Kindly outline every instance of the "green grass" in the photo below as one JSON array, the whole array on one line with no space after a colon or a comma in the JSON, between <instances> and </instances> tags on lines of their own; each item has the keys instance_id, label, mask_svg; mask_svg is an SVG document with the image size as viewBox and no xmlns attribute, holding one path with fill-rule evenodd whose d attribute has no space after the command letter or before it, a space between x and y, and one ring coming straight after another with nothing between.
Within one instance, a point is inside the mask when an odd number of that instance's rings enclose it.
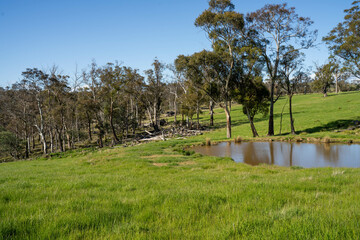
<instances>
[{"instance_id":1,"label":"green grass","mask_svg":"<svg viewBox=\"0 0 360 240\"><path fill-rule=\"evenodd\" d=\"M320 138L327 137L347 140L351 139L356 141L360 141L360 130L346 130L348 127L353 125L355 121L360 121L360 92L347 92L349 93L331 94L325 98L320 94L295 95L293 99L293 116L295 120L295 129L299 136L303 138ZM284 109L282 127L282 135L278 135L280 128L280 117L282 108L287 101L287 97L282 97L276 102L274 110L274 119L275 139L293 138L294 136L290 135L290 123L287 103ZM243 114L241 106L237 105L232 107L231 115L233 124L232 129L232 137L240 136L246 139L252 138L251 130L246 116ZM215 128L216 130L205 136L214 140L226 140L226 128L225 115L223 109L217 108L215 111L214 120L216 124ZM268 116L256 115L254 122L260 137L266 137L268 128ZM204 124L209 125L209 115L205 111L200 120ZM337 132L340 129L346 131Z\"/></svg>"},{"instance_id":2,"label":"green grass","mask_svg":"<svg viewBox=\"0 0 360 240\"><path fill-rule=\"evenodd\" d=\"M171 140L163 142L154 142L126 148L120 147L99 150L87 149L73 151L46 158L0 164L0 239L358 239L360 235L360 169L330 168L301 169L262 165L257 167L234 163L231 159L203 156L182 150L184 146L204 142L206 137L212 140L224 140L225 129L219 128L204 135L181 140ZM348 123L359 118L360 93L348 93L323 99L318 95L295 96L294 105L296 131L308 132L302 136L359 139L356 131L334 132L338 123L346 128ZM233 136L251 137L248 125L239 106L233 106ZM266 118L257 118L256 125L261 135L266 135ZM214 119L220 125L224 125L224 114L218 109ZM289 132L288 115L284 115L283 132ZM276 103L276 115L283 105L284 99ZM202 121L207 121L208 115L204 113Z\"/></svg>"}]
</instances>

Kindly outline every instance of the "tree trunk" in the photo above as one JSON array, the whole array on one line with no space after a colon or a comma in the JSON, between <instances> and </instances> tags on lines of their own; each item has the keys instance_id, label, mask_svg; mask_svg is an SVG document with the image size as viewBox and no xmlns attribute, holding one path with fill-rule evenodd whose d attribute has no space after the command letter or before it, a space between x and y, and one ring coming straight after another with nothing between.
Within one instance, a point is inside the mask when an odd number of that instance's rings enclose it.
<instances>
[{"instance_id":1,"label":"tree trunk","mask_svg":"<svg viewBox=\"0 0 360 240\"><path fill-rule=\"evenodd\" d=\"M64 152L64 149L62 135L62 130L60 129L58 130L57 131L57 136L58 134L57 138L58 136L58 141L60 152Z\"/></svg>"},{"instance_id":2,"label":"tree trunk","mask_svg":"<svg viewBox=\"0 0 360 240\"><path fill-rule=\"evenodd\" d=\"M297 135L296 134L294 126L294 121L292 113L292 95L289 95L289 108L290 118L291 130L291 134Z\"/></svg>"},{"instance_id":3,"label":"tree trunk","mask_svg":"<svg viewBox=\"0 0 360 240\"><path fill-rule=\"evenodd\" d=\"M52 129L49 130L49 136L50 134L49 138L50 136L50 150L52 154L54 151L54 138Z\"/></svg>"},{"instance_id":4,"label":"tree trunk","mask_svg":"<svg viewBox=\"0 0 360 240\"><path fill-rule=\"evenodd\" d=\"M88 136L90 141L92 141L91 125L91 120L88 112L86 112L88 123Z\"/></svg>"},{"instance_id":5,"label":"tree trunk","mask_svg":"<svg viewBox=\"0 0 360 240\"><path fill-rule=\"evenodd\" d=\"M213 111L214 107L214 104L212 100L211 100L209 105L210 117L210 126L214 126L214 109Z\"/></svg>"},{"instance_id":6,"label":"tree trunk","mask_svg":"<svg viewBox=\"0 0 360 240\"><path fill-rule=\"evenodd\" d=\"M247 116L250 123L251 128L253 136L253 137L257 137L259 136L256 129L254 124L253 121L254 117L251 117L247 107L246 106Z\"/></svg>"},{"instance_id":7,"label":"tree trunk","mask_svg":"<svg viewBox=\"0 0 360 240\"><path fill-rule=\"evenodd\" d=\"M227 125L227 138L231 138L231 117L229 108L228 103L228 101L226 101L225 109L223 110L225 110Z\"/></svg>"},{"instance_id":8,"label":"tree trunk","mask_svg":"<svg viewBox=\"0 0 360 240\"><path fill-rule=\"evenodd\" d=\"M34 126L38 129L39 135L39 136L41 139L43 149L43 153L46 154L47 154L47 146L46 139L44 131L44 119L42 110L40 101L37 95L37 104L39 112L40 118L40 126L36 125Z\"/></svg>"},{"instance_id":9,"label":"tree trunk","mask_svg":"<svg viewBox=\"0 0 360 240\"><path fill-rule=\"evenodd\" d=\"M66 133L66 134L68 146L69 149L72 149L72 143L70 135L67 130Z\"/></svg>"},{"instance_id":10,"label":"tree trunk","mask_svg":"<svg viewBox=\"0 0 360 240\"><path fill-rule=\"evenodd\" d=\"M160 131L159 126L158 112L157 105L158 105L157 102L155 102L153 108L153 123L154 131L156 132Z\"/></svg>"},{"instance_id":11,"label":"tree trunk","mask_svg":"<svg viewBox=\"0 0 360 240\"><path fill-rule=\"evenodd\" d=\"M174 122L176 126L177 124L177 105L176 96L174 99Z\"/></svg>"},{"instance_id":12,"label":"tree trunk","mask_svg":"<svg viewBox=\"0 0 360 240\"><path fill-rule=\"evenodd\" d=\"M102 138L105 132L104 133L104 128L103 123L101 119L101 116L97 116L97 127L99 132L98 133L98 144L101 149L104 145L103 144L103 140Z\"/></svg>"},{"instance_id":13,"label":"tree trunk","mask_svg":"<svg viewBox=\"0 0 360 240\"><path fill-rule=\"evenodd\" d=\"M99 133L98 136L98 144L101 149L103 146L102 134Z\"/></svg>"},{"instance_id":14,"label":"tree trunk","mask_svg":"<svg viewBox=\"0 0 360 240\"><path fill-rule=\"evenodd\" d=\"M338 77L335 77L335 91L337 95L338 92Z\"/></svg>"},{"instance_id":15,"label":"tree trunk","mask_svg":"<svg viewBox=\"0 0 360 240\"><path fill-rule=\"evenodd\" d=\"M76 124L77 138L77 142L80 142L80 126L79 125L78 114L76 110Z\"/></svg>"},{"instance_id":16,"label":"tree trunk","mask_svg":"<svg viewBox=\"0 0 360 240\"><path fill-rule=\"evenodd\" d=\"M272 79L271 85L270 98L270 106L269 117L269 121L268 136L273 136L274 134L274 124L273 119L274 103L274 91L275 83Z\"/></svg>"},{"instance_id":17,"label":"tree trunk","mask_svg":"<svg viewBox=\"0 0 360 240\"><path fill-rule=\"evenodd\" d=\"M115 144L116 144L120 141L119 140L116 134L115 128L113 124L113 101L111 101L110 112L110 124L112 131Z\"/></svg>"},{"instance_id":18,"label":"tree trunk","mask_svg":"<svg viewBox=\"0 0 360 240\"><path fill-rule=\"evenodd\" d=\"M46 138L43 132L40 132L40 136L42 144L43 153L46 154L48 153L47 143L46 142Z\"/></svg>"},{"instance_id":19,"label":"tree trunk","mask_svg":"<svg viewBox=\"0 0 360 240\"><path fill-rule=\"evenodd\" d=\"M35 135L36 134L32 133L32 149L35 149L36 144L35 143Z\"/></svg>"},{"instance_id":20,"label":"tree trunk","mask_svg":"<svg viewBox=\"0 0 360 240\"><path fill-rule=\"evenodd\" d=\"M200 127L199 118L200 110L199 103L197 100L197 129L198 131Z\"/></svg>"},{"instance_id":21,"label":"tree trunk","mask_svg":"<svg viewBox=\"0 0 360 240\"><path fill-rule=\"evenodd\" d=\"M286 101L282 109L280 117L280 126L279 135L281 135L282 131L282 121L284 109L287 103L287 101Z\"/></svg>"},{"instance_id":22,"label":"tree trunk","mask_svg":"<svg viewBox=\"0 0 360 240\"><path fill-rule=\"evenodd\" d=\"M326 97L327 97L327 88L325 86L323 89L323 96Z\"/></svg>"},{"instance_id":23,"label":"tree trunk","mask_svg":"<svg viewBox=\"0 0 360 240\"><path fill-rule=\"evenodd\" d=\"M30 139L27 135L26 139L26 143L25 156L26 159L29 158L30 146Z\"/></svg>"}]
</instances>

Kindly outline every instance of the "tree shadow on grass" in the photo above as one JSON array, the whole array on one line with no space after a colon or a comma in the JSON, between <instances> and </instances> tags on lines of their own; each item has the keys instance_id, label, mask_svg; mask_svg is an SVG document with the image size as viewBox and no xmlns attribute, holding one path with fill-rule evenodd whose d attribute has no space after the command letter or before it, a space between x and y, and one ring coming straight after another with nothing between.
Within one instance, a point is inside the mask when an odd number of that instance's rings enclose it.
<instances>
[{"instance_id":1,"label":"tree shadow on grass","mask_svg":"<svg viewBox=\"0 0 360 240\"><path fill-rule=\"evenodd\" d=\"M245 118L241 119L232 117L231 120L231 125L232 127L241 125L245 124L249 124L249 120L247 119L245 115L244 114ZM214 126L210 128L212 129L216 129L225 128L227 124L226 121L220 122L221 123L217 122L214 119ZM265 115L265 116L255 118L254 120L254 124L265 121L268 121L269 117L269 115ZM274 119L280 118L281 114L279 112L278 114L274 114ZM286 114L283 114L283 118L284 116ZM296 113L298 113L297 111ZM225 116L224 117L225 119Z\"/></svg>"},{"instance_id":2,"label":"tree shadow on grass","mask_svg":"<svg viewBox=\"0 0 360 240\"><path fill-rule=\"evenodd\" d=\"M345 129L351 126L354 126L356 120L354 119L341 119L343 120L338 120L330 122L329 123L314 127L305 129L301 131L298 132L301 133L299 132L309 133L313 133L325 131L333 131L339 129Z\"/></svg>"}]
</instances>

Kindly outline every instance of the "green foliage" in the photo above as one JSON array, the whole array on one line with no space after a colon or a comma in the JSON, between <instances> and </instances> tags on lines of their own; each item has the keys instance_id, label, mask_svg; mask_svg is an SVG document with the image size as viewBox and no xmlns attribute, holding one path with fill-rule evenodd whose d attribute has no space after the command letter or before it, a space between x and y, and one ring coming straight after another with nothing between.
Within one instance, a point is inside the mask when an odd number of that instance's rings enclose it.
<instances>
[{"instance_id":1,"label":"green foliage","mask_svg":"<svg viewBox=\"0 0 360 240\"><path fill-rule=\"evenodd\" d=\"M345 64L350 72L355 76L360 77L360 68L358 64L360 60L360 35L359 31L360 23L360 1L354 1L351 8L345 10L345 14L344 21L340 23L325 37L323 39L329 47L332 52L332 54L341 58L345 61Z\"/></svg>"},{"instance_id":2,"label":"green foliage","mask_svg":"<svg viewBox=\"0 0 360 240\"><path fill-rule=\"evenodd\" d=\"M6 131L0 131L0 153L5 153L11 155L13 158L18 159L20 156L23 149L23 145L21 139L20 139L14 134L10 132Z\"/></svg>"},{"instance_id":3,"label":"green foliage","mask_svg":"<svg viewBox=\"0 0 360 240\"><path fill-rule=\"evenodd\" d=\"M317 68L317 70L315 74L315 78L314 80L311 84L312 90L316 92L322 92L325 97L327 93L330 86L334 84L334 78L332 68L332 64L330 63L326 64L325 64Z\"/></svg>"}]
</instances>

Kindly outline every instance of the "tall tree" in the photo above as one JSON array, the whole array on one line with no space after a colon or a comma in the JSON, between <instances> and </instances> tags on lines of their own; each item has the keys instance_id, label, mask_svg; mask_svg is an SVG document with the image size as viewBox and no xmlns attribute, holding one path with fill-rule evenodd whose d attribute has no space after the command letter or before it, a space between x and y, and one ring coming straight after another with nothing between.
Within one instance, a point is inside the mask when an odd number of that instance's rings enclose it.
<instances>
[{"instance_id":1,"label":"tall tree","mask_svg":"<svg viewBox=\"0 0 360 240\"><path fill-rule=\"evenodd\" d=\"M244 26L244 22L243 15L234 11L234 6L230 0L209 0L209 8L202 13L195 21L195 25L205 31L212 42L212 46L215 53L220 55L226 69L223 73L218 75L218 82L221 83L221 89L222 93L221 105L225 111L227 123L227 137L231 139L231 116L230 111L231 99L230 88L234 66L235 61L234 50L237 40Z\"/></svg>"},{"instance_id":2,"label":"tall tree","mask_svg":"<svg viewBox=\"0 0 360 240\"><path fill-rule=\"evenodd\" d=\"M289 112L290 120L291 134L296 134L295 130L292 105L292 99L298 85L305 75L305 74L302 70L302 64L304 60L302 53L295 49L290 45L286 51L288 53L284 56L280 62L279 70L280 84L285 91L288 97L289 101Z\"/></svg>"},{"instance_id":3,"label":"tall tree","mask_svg":"<svg viewBox=\"0 0 360 240\"><path fill-rule=\"evenodd\" d=\"M83 74L83 79L84 83L88 86L86 91L90 93L85 95L89 97L89 106L95 118L96 122L96 127L98 130L98 145L101 149L104 146L103 142L103 138L105 134L104 114L102 106L103 102L103 98L101 96L102 83L99 77L100 72L98 67L94 61L90 67L90 69L88 73L84 71Z\"/></svg>"},{"instance_id":4,"label":"tall tree","mask_svg":"<svg viewBox=\"0 0 360 240\"><path fill-rule=\"evenodd\" d=\"M332 73L332 64L330 63L328 63L321 66L318 66L316 71L315 74L315 78L311 85L313 90L316 91L321 91L326 98L328 90L334 83L334 77Z\"/></svg>"},{"instance_id":5,"label":"tall tree","mask_svg":"<svg viewBox=\"0 0 360 240\"><path fill-rule=\"evenodd\" d=\"M270 105L269 124L268 135L270 136L274 135L274 105L277 99L274 98L275 86L279 78L279 65L282 58L290 52L283 50L288 49L291 51L296 50L307 49L313 46L317 35L317 31L311 31L310 28L313 23L309 18L298 16L295 11L295 7L287 7L287 4L279 4L271 5L269 4L258 10L247 15L247 18L252 22L252 26L258 33L259 39L262 44L262 53L266 66L266 70L270 83ZM290 45L294 46L294 48L290 50L288 47Z\"/></svg>"},{"instance_id":6,"label":"tall tree","mask_svg":"<svg viewBox=\"0 0 360 240\"><path fill-rule=\"evenodd\" d=\"M340 23L325 37L323 39L326 43L334 56L337 56L344 60L345 65L352 74L360 79L360 30L359 32L360 24L360 1L354 1L351 8L345 10L345 14L344 21Z\"/></svg>"},{"instance_id":7,"label":"tall tree","mask_svg":"<svg viewBox=\"0 0 360 240\"><path fill-rule=\"evenodd\" d=\"M37 111L38 117L35 121L34 125L38 131L42 144L42 149L44 154L48 154L48 150L46 134L46 113L44 112L45 104L45 100L44 89L47 88L49 75L40 70L35 68L29 69L22 73L23 81L28 83L29 90L32 94L37 107Z\"/></svg>"},{"instance_id":8,"label":"tall tree","mask_svg":"<svg viewBox=\"0 0 360 240\"><path fill-rule=\"evenodd\" d=\"M158 60L156 58L152 64L153 68L145 71L147 78L146 93L145 97L147 106L147 111L152 125L155 131L160 131L160 126L159 121L161 111L162 103L164 99L164 94L165 86L163 72L166 66Z\"/></svg>"},{"instance_id":9,"label":"tall tree","mask_svg":"<svg viewBox=\"0 0 360 240\"><path fill-rule=\"evenodd\" d=\"M122 101L120 92L124 87L125 81L123 75L123 70L117 62L116 64L108 63L107 65L100 69L100 80L102 83L101 95L104 100L104 114L108 117L109 123L113 137L113 144L119 143L119 139L117 135L114 123L115 110L119 110L118 106Z\"/></svg>"},{"instance_id":10,"label":"tall tree","mask_svg":"<svg viewBox=\"0 0 360 240\"><path fill-rule=\"evenodd\" d=\"M348 67L342 65L342 61L340 61L335 57L331 57L330 60L331 67L330 69L333 75L335 83L335 93L337 93L340 91L339 86L339 82L347 80L350 76L351 75Z\"/></svg>"}]
</instances>

